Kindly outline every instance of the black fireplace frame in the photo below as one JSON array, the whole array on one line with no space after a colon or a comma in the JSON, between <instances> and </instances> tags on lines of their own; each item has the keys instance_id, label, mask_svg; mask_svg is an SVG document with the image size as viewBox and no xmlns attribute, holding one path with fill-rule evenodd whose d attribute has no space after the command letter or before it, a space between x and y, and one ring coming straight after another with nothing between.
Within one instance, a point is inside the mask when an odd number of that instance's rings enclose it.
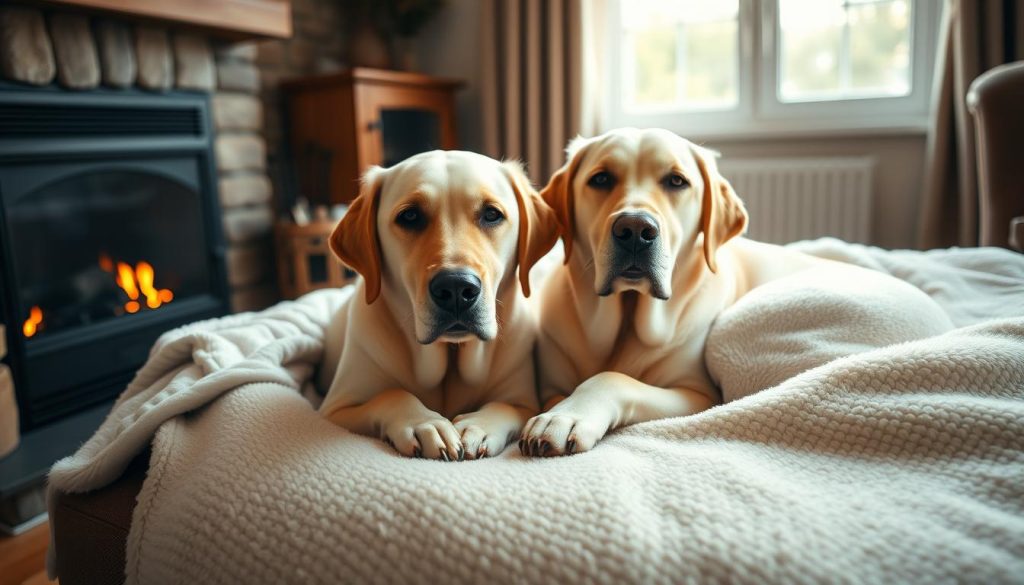
<instances>
[{"instance_id":1,"label":"black fireplace frame","mask_svg":"<svg viewBox=\"0 0 1024 585\"><path fill-rule=\"evenodd\" d=\"M26 344L21 332L16 268L10 245L0 245L0 319L7 324L8 363L12 369L24 432L110 401L120 393L145 358L145 353L162 332L190 322L227 314L229 297L213 144L213 131L208 94L185 92L157 94L134 90L77 92L0 84L0 164L47 161L76 162L108 160L115 155L129 158L192 157L197 158L209 289L207 293L175 301L158 311L133 315L131 319L113 319ZM0 205L0 244L9 243L4 205ZM71 379L76 371L96 372L107 371L99 378L82 382ZM131 350L129 358L110 354L113 341ZM52 390L53 383L67 386L58 392Z\"/></svg>"}]
</instances>

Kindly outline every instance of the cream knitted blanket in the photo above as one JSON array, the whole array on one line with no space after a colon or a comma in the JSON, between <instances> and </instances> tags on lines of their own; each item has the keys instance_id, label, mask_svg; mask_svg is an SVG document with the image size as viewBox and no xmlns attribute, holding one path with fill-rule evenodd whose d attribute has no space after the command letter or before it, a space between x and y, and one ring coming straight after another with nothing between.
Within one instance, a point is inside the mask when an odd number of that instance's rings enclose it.
<instances>
[{"instance_id":1,"label":"cream knitted blanket","mask_svg":"<svg viewBox=\"0 0 1024 585\"><path fill-rule=\"evenodd\" d=\"M753 292L721 317L709 341L708 365L734 399L770 382L773 387L691 417L641 424L612 433L592 452L559 459L530 460L511 450L496 459L456 463L401 459L380 442L352 435L322 420L297 390L311 375L322 344L323 325L347 291L319 292L267 311L202 323L166 334L94 439L51 471L51 489L82 491L103 486L155 435L150 471L139 498L128 543L127 583L545 582L830 581L869 582L1020 582L1024 577L1024 257L1003 251L888 252L829 241L802 244L805 250L890 272L928 292L958 328L931 337L846 355L851 348L829 336L799 330L800 318L770 318L774 310L820 312L821 306L786 303L785 291ZM812 369L779 381L749 381L744 369L794 368L778 344L759 361L755 349L782 336L815 350ZM771 331L743 327L772 322Z\"/></svg>"}]
</instances>

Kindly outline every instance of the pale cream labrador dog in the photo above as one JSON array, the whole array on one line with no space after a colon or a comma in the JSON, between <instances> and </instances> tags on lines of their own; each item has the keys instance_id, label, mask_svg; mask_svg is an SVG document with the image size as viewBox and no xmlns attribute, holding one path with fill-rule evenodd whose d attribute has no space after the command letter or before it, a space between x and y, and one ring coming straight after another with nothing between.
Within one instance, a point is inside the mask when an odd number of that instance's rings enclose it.
<instances>
[{"instance_id":1,"label":"pale cream labrador dog","mask_svg":"<svg viewBox=\"0 0 1024 585\"><path fill-rule=\"evenodd\" d=\"M608 431L637 422L698 413L720 402L720 396L704 365L704 343L715 317L754 287L823 261L775 246L740 238L747 225L746 210L728 182L718 173L714 153L665 130L618 129L592 139L576 139L568 149L568 162L554 175L541 194L559 218L567 263L548 278L542 296L542 330L538 345L541 401L552 409L531 419L524 428L519 448L528 455L559 455L590 450Z\"/></svg>"},{"instance_id":2,"label":"pale cream labrador dog","mask_svg":"<svg viewBox=\"0 0 1024 585\"><path fill-rule=\"evenodd\" d=\"M323 416L350 431L383 439L403 455L448 460L496 456L518 435L525 421L538 411L533 354L537 330L537 311L529 302L529 268L557 242L558 222L515 163L501 163L471 152L435 151L413 157L389 169L373 168L365 174L361 191L331 237L330 246L339 258L362 275L351 298L328 327L320 384L330 388L320 409Z\"/></svg>"}]
</instances>

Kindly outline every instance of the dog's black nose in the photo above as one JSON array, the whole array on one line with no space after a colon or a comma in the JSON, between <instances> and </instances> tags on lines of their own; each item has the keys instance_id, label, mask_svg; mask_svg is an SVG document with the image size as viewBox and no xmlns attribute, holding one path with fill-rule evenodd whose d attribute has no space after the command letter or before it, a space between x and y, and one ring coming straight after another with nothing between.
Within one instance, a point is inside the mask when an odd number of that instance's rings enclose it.
<instances>
[{"instance_id":1,"label":"dog's black nose","mask_svg":"<svg viewBox=\"0 0 1024 585\"><path fill-rule=\"evenodd\" d=\"M612 228L612 235L619 246L629 251L637 251L650 247L658 237L660 232L657 222L649 213L638 212L640 213L622 213L614 222Z\"/></svg>"},{"instance_id":2,"label":"dog's black nose","mask_svg":"<svg viewBox=\"0 0 1024 585\"><path fill-rule=\"evenodd\" d=\"M430 280L429 291L432 299L439 308L452 313L456 313L469 308L476 302L479 297L482 285L480 278L471 272L446 270L438 273Z\"/></svg>"}]
</instances>

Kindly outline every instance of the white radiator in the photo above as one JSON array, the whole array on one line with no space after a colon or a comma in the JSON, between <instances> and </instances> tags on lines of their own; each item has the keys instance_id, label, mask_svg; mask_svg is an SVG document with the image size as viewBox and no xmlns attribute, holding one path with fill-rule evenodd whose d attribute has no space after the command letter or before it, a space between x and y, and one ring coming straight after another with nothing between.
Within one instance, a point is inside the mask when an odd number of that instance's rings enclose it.
<instances>
[{"instance_id":1,"label":"white radiator","mask_svg":"<svg viewBox=\"0 0 1024 585\"><path fill-rule=\"evenodd\" d=\"M747 237L761 241L780 244L830 235L851 242L870 243L874 160L868 157L844 158L802 158L750 160L719 160L720 173L729 180L751 215Z\"/></svg>"}]
</instances>

